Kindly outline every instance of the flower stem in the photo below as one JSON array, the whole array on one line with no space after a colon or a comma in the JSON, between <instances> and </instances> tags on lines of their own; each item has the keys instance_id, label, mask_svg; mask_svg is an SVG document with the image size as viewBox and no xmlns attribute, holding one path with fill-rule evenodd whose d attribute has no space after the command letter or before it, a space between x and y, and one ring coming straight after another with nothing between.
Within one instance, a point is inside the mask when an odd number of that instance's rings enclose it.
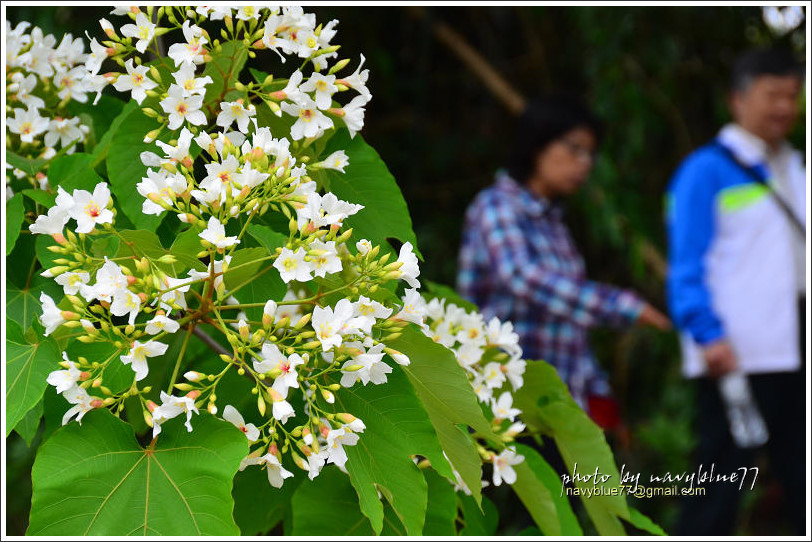
<instances>
[{"instance_id":1,"label":"flower stem","mask_svg":"<svg viewBox=\"0 0 812 542\"><path fill-rule=\"evenodd\" d=\"M189 325L189 326L180 351L177 358L170 381L167 391L171 395L173 386L176 382L181 362L185 353L189 340L194 330L195 326L194 324Z\"/></svg>"}]
</instances>

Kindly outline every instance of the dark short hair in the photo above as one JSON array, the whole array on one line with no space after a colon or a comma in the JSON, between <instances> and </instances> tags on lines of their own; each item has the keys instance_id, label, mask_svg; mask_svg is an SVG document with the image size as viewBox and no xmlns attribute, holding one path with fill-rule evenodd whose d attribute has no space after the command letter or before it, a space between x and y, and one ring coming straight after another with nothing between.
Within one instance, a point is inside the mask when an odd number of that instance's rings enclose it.
<instances>
[{"instance_id":1,"label":"dark short hair","mask_svg":"<svg viewBox=\"0 0 812 542\"><path fill-rule=\"evenodd\" d=\"M513 142L506 166L508 174L518 182L525 183L534 171L538 154L554 141L573 129L586 128L592 132L598 142L602 136L602 123L578 100L572 96L555 95L528 102L518 120Z\"/></svg>"},{"instance_id":2,"label":"dark short hair","mask_svg":"<svg viewBox=\"0 0 812 542\"><path fill-rule=\"evenodd\" d=\"M775 48L760 48L748 50L742 54L735 60L729 84L729 91L745 91L756 78L763 75L784 76L794 76L802 80L804 71L802 64L796 60L790 50Z\"/></svg>"}]
</instances>

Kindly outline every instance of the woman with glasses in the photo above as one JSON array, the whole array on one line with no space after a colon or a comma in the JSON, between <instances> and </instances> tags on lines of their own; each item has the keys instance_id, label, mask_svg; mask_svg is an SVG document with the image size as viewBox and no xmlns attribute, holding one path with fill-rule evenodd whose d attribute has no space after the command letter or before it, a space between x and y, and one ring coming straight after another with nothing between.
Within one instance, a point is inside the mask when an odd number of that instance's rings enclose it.
<instances>
[{"instance_id":1,"label":"woman with glasses","mask_svg":"<svg viewBox=\"0 0 812 542\"><path fill-rule=\"evenodd\" d=\"M562 199L576 192L586 182L593 165L601 130L598 120L580 104L565 98L550 98L528 105L521 117L506 169L497 172L495 183L481 191L467 209L458 264L457 288L461 295L478 306L487 320L494 316L513 323L526 359L544 360L555 367L576 401L598 424L607 429L619 426L617 407L612 397L607 377L597 364L589 348L587 332L593 326L621 327L637 323L665 330L671 328L668 318L633 292L586 279L583 259L562 219Z\"/></svg>"}]
</instances>

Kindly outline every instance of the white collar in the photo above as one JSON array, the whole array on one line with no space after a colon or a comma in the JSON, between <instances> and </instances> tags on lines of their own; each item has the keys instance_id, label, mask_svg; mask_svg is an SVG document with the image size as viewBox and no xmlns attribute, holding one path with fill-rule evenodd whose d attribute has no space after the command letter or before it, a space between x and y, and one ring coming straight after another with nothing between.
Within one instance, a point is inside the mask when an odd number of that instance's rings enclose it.
<instances>
[{"instance_id":1,"label":"white collar","mask_svg":"<svg viewBox=\"0 0 812 542\"><path fill-rule=\"evenodd\" d=\"M718 140L732 150L736 156L746 164L751 165L761 164L767 161L769 158L778 157L792 151L792 147L785 141L782 142L777 152L771 153L767 144L764 140L748 131L736 123L727 123L720 131L718 135Z\"/></svg>"}]
</instances>

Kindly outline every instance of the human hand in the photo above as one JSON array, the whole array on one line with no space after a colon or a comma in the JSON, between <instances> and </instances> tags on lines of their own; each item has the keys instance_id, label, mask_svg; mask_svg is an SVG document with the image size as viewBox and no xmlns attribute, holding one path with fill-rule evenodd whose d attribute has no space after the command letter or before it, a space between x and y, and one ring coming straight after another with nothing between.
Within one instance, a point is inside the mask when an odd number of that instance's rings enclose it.
<instances>
[{"instance_id":1,"label":"human hand","mask_svg":"<svg viewBox=\"0 0 812 542\"><path fill-rule=\"evenodd\" d=\"M712 342L703 347L703 356L706 364L708 375L712 378L717 378L734 370L736 366L736 360L735 355L728 341L723 339Z\"/></svg>"},{"instance_id":2,"label":"human hand","mask_svg":"<svg viewBox=\"0 0 812 542\"><path fill-rule=\"evenodd\" d=\"M669 331L672 327L671 322L667 316L648 303L645 304L636 322L637 325L653 327L661 331Z\"/></svg>"}]
</instances>

